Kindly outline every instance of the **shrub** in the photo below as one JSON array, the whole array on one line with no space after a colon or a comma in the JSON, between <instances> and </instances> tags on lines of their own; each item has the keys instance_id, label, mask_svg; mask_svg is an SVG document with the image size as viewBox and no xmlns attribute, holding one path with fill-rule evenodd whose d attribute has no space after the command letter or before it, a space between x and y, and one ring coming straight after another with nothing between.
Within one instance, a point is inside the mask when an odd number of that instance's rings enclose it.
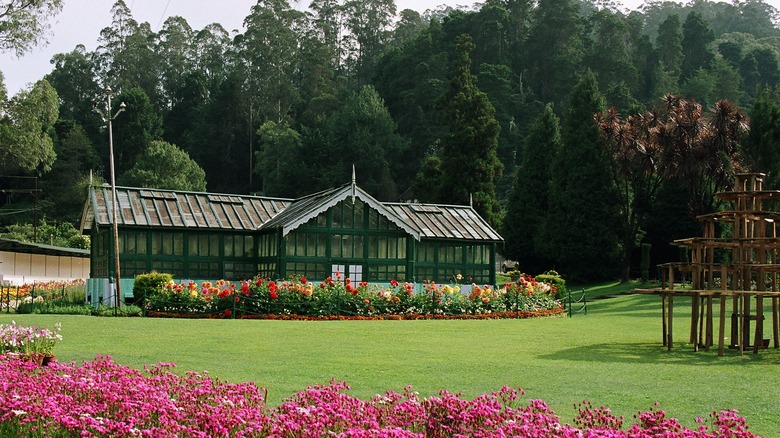
<instances>
[{"instance_id":1,"label":"shrub","mask_svg":"<svg viewBox=\"0 0 780 438\"><path fill-rule=\"evenodd\" d=\"M536 276L536 280L540 282L548 283L554 287L556 291L554 295L556 299L559 299L567 294L566 284L565 280L561 277L559 273L553 270L551 270Z\"/></svg>"},{"instance_id":2,"label":"shrub","mask_svg":"<svg viewBox=\"0 0 780 438\"><path fill-rule=\"evenodd\" d=\"M172 274L160 273L154 271L150 273L137 275L135 279L133 290L133 299L135 303L139 303L152 297L162 291L162 287L173 280Z\"/></svg>"}]
</instances>

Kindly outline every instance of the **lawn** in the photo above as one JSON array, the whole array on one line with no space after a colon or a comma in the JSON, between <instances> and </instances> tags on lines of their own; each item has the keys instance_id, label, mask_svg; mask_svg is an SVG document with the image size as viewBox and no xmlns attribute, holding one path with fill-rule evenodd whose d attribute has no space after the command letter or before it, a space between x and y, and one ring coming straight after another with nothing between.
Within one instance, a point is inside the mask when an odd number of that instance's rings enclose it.
<instances>
[{"instance_id":1,"label":"lawn","mask_svg":"<svg viewBox=\"0 0 780 438\"><path fill-rule=\"evenodd\" d=\"M742 356L730 349L723 358L714 351L694 353L687 341L689 299L676 299L675 344L671 352L661 345L660 297L629 295L588 302L588 314L548 319L457 321L341 321L319 322L239 320L196 320L45 315L0 315L0 324L15 320L19 324L52 326L61 321L64 340L55 348L59 361L88 360L99 354L111 355L117 362L135 367L160 362L175 362L180 370L208 371L211 376L230 381L252 381L268 389L269 403L274 404L304 387L337 379L349 382L353 395L366 398L389 389L400 390L410 384L424 397L445 389L471 397L507 386L524 388L529 399L543 399L568 423L574 415L573 405L585 399L611 408L615 413L629 417L637 410L648 410L656 400L669 416L679 418L685 426L694 426L695 417L707 417L712 410L737 408L756 433L772 436L780 432L780 418L775 414L780 401L780 350L772 349Z\"/></svg>"}]
</instances>

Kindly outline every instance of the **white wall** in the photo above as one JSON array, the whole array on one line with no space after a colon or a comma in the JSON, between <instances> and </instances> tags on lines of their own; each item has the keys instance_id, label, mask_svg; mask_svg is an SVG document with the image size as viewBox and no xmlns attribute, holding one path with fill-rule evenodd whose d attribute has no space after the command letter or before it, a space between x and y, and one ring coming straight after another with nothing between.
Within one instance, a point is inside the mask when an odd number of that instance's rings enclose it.
<instances>
[{"instance_id":1,"label":"white wall","mask_svg":"<svg viewBox=\"0 0 780 438\"><path fill-rule=\"evenodd\" d=\"M53 256L0 251L0 282L12 285L21 285L26 283L62 280L84 279L89 278L90 266L90 259L85 257Z\"/></svg>"}]
</instances>

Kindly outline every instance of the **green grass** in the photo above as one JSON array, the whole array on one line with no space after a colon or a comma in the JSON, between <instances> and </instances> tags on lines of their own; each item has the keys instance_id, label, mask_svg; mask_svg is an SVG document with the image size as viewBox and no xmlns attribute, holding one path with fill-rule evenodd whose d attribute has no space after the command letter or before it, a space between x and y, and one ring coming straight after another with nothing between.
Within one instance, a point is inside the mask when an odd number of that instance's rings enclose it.
<instances>
[{"instance_id":1,"label":"green grass","mask_svg":"<svg viewBox=\"0 0 780 438\"><path fill-rule=\"evenodd\" d=\"M674 350L668 351L661 344L660 297L629 295L589 302L587 315L577 314L572 318L480 321L356 321L324 322L110 318L56 315L0 315L0 323L51 325L62 321L64 339L55 349L59 361L91 360L97 354L112 355L117 362L135 367L161 362L175 362L179 371L208 371L213 377L230 381L252 381L267 389L272 406L309 385L326 383L331 379L346 380L352 387L351 394L365 399L390 388L399 391L409 384L423 396L433 395L443 388L469 397L498 389L503 385L525 388L528 399L543 399L568 423L574 416L573 405L585 399L611 408L615 413L629 417L658 401L669 416L679 418L685 426L694 426L695 417L707 417L712 410L735 408L746 417L754 432L771 436L780 432L780 416L776 415L780 400L780 350L771 349L742 356L730 349L723 358L714 351L694 353L687 343L690 299L676 299Z\"/></svg>"}]
</instances>

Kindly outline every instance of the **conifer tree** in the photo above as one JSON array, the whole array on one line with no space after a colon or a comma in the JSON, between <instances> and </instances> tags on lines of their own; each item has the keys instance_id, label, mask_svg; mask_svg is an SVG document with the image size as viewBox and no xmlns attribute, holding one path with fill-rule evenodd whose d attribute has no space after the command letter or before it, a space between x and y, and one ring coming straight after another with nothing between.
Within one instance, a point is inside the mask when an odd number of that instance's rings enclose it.
<instances>
[{"instance_id":1,"label":"conifer tree","mask_svg":"<svg viewBox=\"0 0 780 438\"><path fill-rule=\"evenodd\" d=\"M547 214L550 176L550 160L561 148L561 138L559 120L553 110L552 104L548 104L541 115L532 125L528 134L514 185L510 196L504 221L502 235L505 240L504 256L518 261L522 270L532 274L537 274L549 267L548 262L542 257L538 248L541 243L538 238L539 232Z\"/></svg>"},{"instance_id":2,"label":"conifer tree","mask_svg":"<svg viewBox=\"0 0 780 438\"><path fill-rule=\"evenodd\" d=\"M619 224L618 197L611 173L608 156L600 143L598 130L592 115L603 111L604 103L593 74L589 71L576 85L571 95L569 107L562 120L562 133L563 147L553 161L547 218L542 234L542 239L544 254L556 262L555 269L574 280L592 280L615 277L619 263Z\"/></svg>"},{"instance_id":3,"label":"conifer tree","mask_svg":"<svg viewBox=\"0 0 780 438\"><path fill-rule=\"evenodd\" d=\"M441 202L464 205L472 199L475 210L491 224L496 225L499 218L499 205L496 197L495 184L503 172L503 164L498 160L497 151L500 128L495 116L495 109L485 94L476 87L476 79L470 70L471 66L470 52L475 48L469 35L463 34L457 38L455 61L450 87L441 102L444 114L444 119L450 131L442 140L442 160L443 182L439 198Z\"/></svg>"}]
</instances>

